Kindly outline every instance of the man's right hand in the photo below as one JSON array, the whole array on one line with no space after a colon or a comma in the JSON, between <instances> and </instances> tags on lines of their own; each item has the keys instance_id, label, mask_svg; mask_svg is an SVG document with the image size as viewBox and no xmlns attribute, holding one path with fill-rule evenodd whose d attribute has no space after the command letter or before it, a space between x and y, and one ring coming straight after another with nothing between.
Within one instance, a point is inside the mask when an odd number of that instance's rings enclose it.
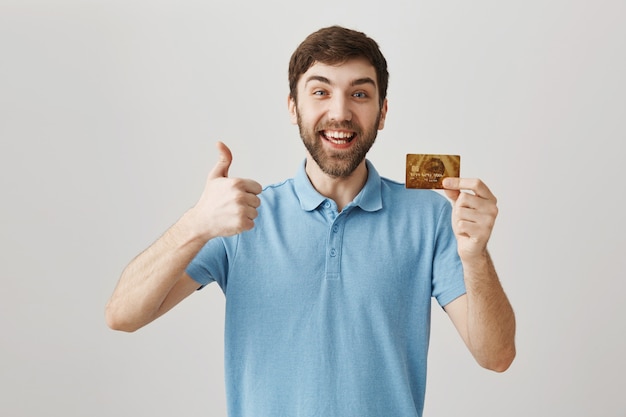
<instances>
[{"instance_id":1,"label":"man's right hand","mask_svg":"<svg viewBox=\"0 0 626 417\"><path fill-rule=\"evenodd\" d=\"M229 178L228 173L232 160L232 154L229 148L222 142L216 142L219 154L219 159L207 178L204 190L198 202L187 214L191 216L193 226L196 232L206 241L215 237L234 235L253 228L254 220L257 216L257 209L260 205L260 200L257 195L261 193L263 187L257 182L249 179Z\"/></svg>"},{"instance_id":2,"label":"man's right hand","mask_svg":"<svg viewBox=\"0 0 626 417\"><path fill-rule=\"evenodd\" d=\"M205 243L214 237L234 235L253 228L260 201L258 195L263 189L256 181L228 177L228 171L233 158L231 152L224 143L218 142L219 160L208 176L204 190L197 204L187 212L155 242L127 265L106 307L106 323L113 329L127 331L135 331L159 317L196 290L200 285L185 273L185 269Z\"/></svg>"}]
</instances>

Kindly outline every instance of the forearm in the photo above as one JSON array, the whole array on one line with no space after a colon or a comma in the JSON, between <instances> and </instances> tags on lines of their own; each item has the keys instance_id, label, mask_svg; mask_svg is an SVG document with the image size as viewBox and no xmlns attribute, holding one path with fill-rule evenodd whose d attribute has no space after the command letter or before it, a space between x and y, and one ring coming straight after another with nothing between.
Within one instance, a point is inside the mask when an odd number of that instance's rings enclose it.
<instances>
[{"instance_id":1,"label":"forearm","mask_svg":"<svg viewBox=\"0 0 626 417\"><path fill-rule=\"evenodd\" d=\"M484 256L463 263L467 293L467 343L473 355L481 366L498 371L504 371L509 367L515 356L515 318L513 310L499 280L490 256L485 252Z\"/></svg>"},{"instance_id":2,"label":"forearm","mask_svg":"<svg viewBox=\"0 0 626 417\"><path fill-rule=\"evenodd\" d=\"M111 298L106 307L106 319L109 326L119 330L133 331L154 320L197 289L199 285L192 279L184 274L185 269L206 242L218 236L231 236L252 229L261 202L258 196L262 191L262 186L254 180L228 177L228 170L232 161L232 154L225 144L217 142L220 158L209 174L202 195L194 207L189 210L149 248L134 259L125 269Z\"/></svg>"},{"instance_id":3,"label":"forearm","mask_svg":"<svg viewBox=\"0 0 626 417\"><path fill-rule=\"evenodd\" d=\"M131 261L124 270L114 291L106 307L106 319L110 327L120 330L133 331L143 326L162 314L160 310L166 298L183 274L186 267L206 241L193 234L193 226L188 212L147 249Z\"/></svg>"}]
</instances>

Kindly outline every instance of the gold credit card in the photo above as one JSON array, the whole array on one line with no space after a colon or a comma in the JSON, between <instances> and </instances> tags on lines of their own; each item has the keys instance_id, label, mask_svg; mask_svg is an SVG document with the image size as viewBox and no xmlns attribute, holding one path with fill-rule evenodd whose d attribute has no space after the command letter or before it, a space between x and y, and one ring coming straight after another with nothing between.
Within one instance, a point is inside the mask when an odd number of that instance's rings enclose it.
<instances>
[{"instance_id":1,"label":"gold credit card","mask_svg":"<svg viewBox=\"0 0 626 417\"><path fill-rule=\"evenodd\" d=\"M415 154L406 154L406 188L423 189L442 189L442 179L448 177L460 177L460 155Z\"/></svg>"}]
</instances>

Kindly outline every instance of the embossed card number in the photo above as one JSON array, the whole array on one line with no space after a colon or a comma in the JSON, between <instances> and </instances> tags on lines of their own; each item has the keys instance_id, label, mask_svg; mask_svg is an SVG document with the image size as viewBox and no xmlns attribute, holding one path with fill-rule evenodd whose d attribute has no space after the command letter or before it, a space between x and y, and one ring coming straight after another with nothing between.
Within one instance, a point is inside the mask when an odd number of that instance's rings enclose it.
<instances>
[{"instance_id":1,"label":"embossed card number","mask_svg":"<svg viewBox=\"0 0 626 417\"><path fill-rule=\"evenodd\" d=\"M406 188L423 189L442 189L442 179L448 177L460 177L460 155L414 154L406 154Z\"/></svg>"}]
</instances>

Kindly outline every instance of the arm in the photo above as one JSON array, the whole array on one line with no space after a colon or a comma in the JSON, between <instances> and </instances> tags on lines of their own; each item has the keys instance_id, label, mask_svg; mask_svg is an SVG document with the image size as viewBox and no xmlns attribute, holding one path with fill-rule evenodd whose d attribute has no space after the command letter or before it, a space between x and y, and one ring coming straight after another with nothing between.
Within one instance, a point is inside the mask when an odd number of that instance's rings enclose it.
<instances>
[{"instance_id":1,"label":"arm","mask_svg":"<svg viewBox=\"0 0 626 417\"><path fill-rule=\"evenodd\" d=\"M261 191L261 185L254 181L228 178L228 170L232 160L232 153L223 143L217 142L221 158L208 176L204 191L197 204L187 212L151 246L130 262L123 272L117 285L106 307L106 319L108 326L116 330L135 331L159 317L196 290L200 285L185 273L186 267L208 240L220 236L229 236L253 228L260 201L257 196Z\"/></svg>"},{"instance_id":2,"label":"arm","mask_svg":"<svg viewBox=\"0 0 626 417\"><path fill-rule=\"evenodd\" d=\"M496 199L484 183L479 180L456 178L448 178L444 183L447 195L453 200L452 225L458 244L458 250L463 266L467 293L447 305L445 309L473 356L481 366L499 372L506 371L515 357L515 318L513 310L502 287L487 249L487 245L497 214ZM461 192L462 189L471 191L471 193Z\"/></svg>"}]
</instances>

